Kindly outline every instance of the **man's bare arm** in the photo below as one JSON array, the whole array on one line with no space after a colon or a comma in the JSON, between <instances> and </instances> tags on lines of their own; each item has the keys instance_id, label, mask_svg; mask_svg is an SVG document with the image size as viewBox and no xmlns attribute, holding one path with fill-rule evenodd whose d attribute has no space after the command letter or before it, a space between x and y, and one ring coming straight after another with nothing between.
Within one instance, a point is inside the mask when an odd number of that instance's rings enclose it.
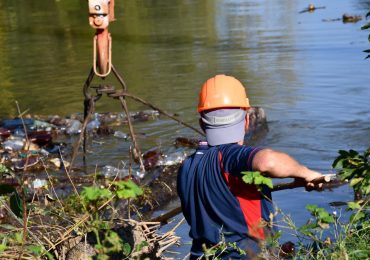
<instances>
[{"instance_id":1,"label":"man's bare arm","mask_svg":"<svg viewBox=\"0 0 370 260\"><path fill-rule=\"evenodd\" d=\"M287 154L269 149L263 149L256 154L253 160L253 164L252 165L253 169L261 172L272 178L296 178L303 179L307 184L307 186L312 186L311 181L322 176L322 174L318 172L309 169L305 166L298 163L297 161Z\"/></svg>"}]
</instances>

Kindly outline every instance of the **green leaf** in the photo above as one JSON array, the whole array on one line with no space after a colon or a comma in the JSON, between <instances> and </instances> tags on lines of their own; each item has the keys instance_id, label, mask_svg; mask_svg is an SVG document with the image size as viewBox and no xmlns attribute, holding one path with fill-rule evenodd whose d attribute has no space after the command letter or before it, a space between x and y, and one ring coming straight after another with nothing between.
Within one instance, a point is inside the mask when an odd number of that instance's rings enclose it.
<instances>
[{"instance_id":1,"label":"green leaf","mask_svg":"<svg viewBox=\"0 0 370 260\"><path fill-rule=\"evenodd\" d=\"M243 176L242 175L242 180L247 184L253 184L258 186L263 185L265 185L269 187L269 188L273 188L273 184L271 179L262 175L260 172L256 171L245 171L247 172L242 172Z\"/></svg>"},{"instance_id":2,"label":"green leaf","mask_svg":"<svg viewBox=\"0 0 370 260\"><path fill-rule=\"evenodd\" d=\"M334 221L334 217L327 212L320 212L319 214L319 218L322 222L329 223L333 223Z\"/></svg>"},{"instance_id":3,"label":"green leaf","mask_svg":"<svg viewBox=\"0 0 370 260\"><path fill-rule=\"evenodd\" d=\"M122 199L122 198L126 199L131 198L135 198L136 196L135 192L131 190L118 190L116 193L118 197L118 198Z\"/></svg>"},{"instance_id":4,"label":"green leaf","mask_svg":"<svg viewBox=\"0 0 370 260\"><path fill-rule=\"evenodd\" d=\"M114 182L113 185L117 187L116 192L117 197L121 199L122 198L126 199L129 198L134 198L143 194L143 190L131 180L127 180L129 181L124 181Z\"/></svg>"},{"instance_id":5,"label":"green leaf","mask_svg":"<svg viewBox=\"0 0 370 260\"><path fill-rule=\"evenodd\" d=\"M124 243L123 246L123 252L125 256L128 256L131 252L131 247L128 243Z\"/></svg>"},{"instance_id":6,"label":"green leaf","mask_svg":"<svg viewBox=\"0 0 370 260\"><path fill-rule=\"evenodd\" d=\"M1 175L3 173L9 173L10 172L8 168L4 165L0 163L0 171Z\"/></svg>"},{"instance_id":7,"label":"green leaf","mask_svg":"<svg viewBox=\"0 0 370 260\"><path fill-rule=\"evenodd\" d=\"M349 209L352 210L356 209L360 209L361 207L360 203L358 202L348 202L347 204Z\"/></svg>"},{"instance_id":8,"label":"green leaf","mask_svg":"<svg viewBox=\"0 0 370 260\"><path fill-rule=\"evenodd\" d=\"M365 191L365 195L368 195L370 192L370 185L368 185Z\"/></svg>"},{"instance_id":9,"label":"green leaf","mask_svg":"<svg viewBox=\"0 0 370 260\"><path fill-rule=\"evenodd\" d=\"M369 23L365 24L365 25L361 27L361 30L365 30L369 28L370 28L370 23Z\"/></svg>"},{"instance_id":10,"label":"green leaf","mask_svg":"<svg viewBox=\"0 0 370 260\"><path fill-rule=\"evenodd\" d=\"M370 56L369 54L367 57L364 58L366 59L370 58Z\"/></svg>"},{"instance_id":11,"label":"green leaf","mask_svg":"<svg viewBox=\"0 0 370 260\"><path fill-rule=\"evenodd\" d=\"M103 188L99 188L95 186L90 186L92 187L84 187L83 192L82 190L81 196L87 201L94 201L109 198L113 195L112 194L108 189Z\"/></svg>"},{"instance_id":12,"label":"green leaf","mask_svg":"<svg viewBox=\"0 0 370 260\"><path fill-rule=\"evenodd\" d=\"M364 179L361 177L359 178L353 178L350 182L350 186L352 186L352 187L356 185L362 181Z\"/></svg>"},{"instance_id":13,"label":"green leaf","mask_svg":"<svg viewBox=\"0 0 370 260\"><path fill-rule=\"evenodd\" d=\"M6 244L0 244L0 253L6 250L7 246Z\"/></svg>"},{"instance_id":14,"label":"green leaf","mask_svg":"<svg viewBox=\"0 0 370 260\"><path fill-rule=\"evenodd\" d=\"M350 156L349 155L349 152L348 152L344 150L339 150L338 152L341 156L346 157Z\"/></svg>"},{"instance_id":15,"label":"green leaf","mask_svg":"<svg viewBox=\"0 0 370 260\"><path fill-rule=\"evenodd\" d=\"M366 49L368 50L364 50L363 52L368 53L370 53L370 49ZM370 40L370 34L369 36L369 42Z\"/></svg>"},{"instance_id":16,"label":"green leaf","mask_svg":"<svg viewBox=\"0 0 370 260\"><path fill-rule=\"evenodd\" d=\"M13 212L17 217L22 218L23 216L23 203L17 192L16 192L10 196L10 202L9 200L10 206L10 207Z\"/></svg>"},{"instance_id":17,"label":"green leaf","mask_svg":"<svg viewBox=\"0 0 370 260\"><path fill-rule=\"evenodd\" d=\"M253 184L253 174L250 172L246 172L244 173L243 171L243 174L245 174L242 178L243 181L247 184Z\"/></svg>"},{"instance_id":18,"label":"green leaf","mask_svg":"<svg viewBox=\"0 0 370 260\"><path fill-rule=\"evenodd\" d=\"M43 249L41 246L34 245L30 245L29 247L28 245L28 249L33 253L37 255L40 255L42 253Z\"/></svg>"},{"instance_id":19,"label":"green leaf","mask_svg":"<svg viewBox=\"0 0 370 260\"><path fill-rule=\"evenodd\" d=\"M23 231L19 232L18 232L14 234L14 239L15 239L17 243L21 244L23 240Z\"/></svg>"},{"instance_id":20,"label":"green leaf","mask_svg":"<svg viewBox=\"0 0 370 260\"><path fill-rule=\"evenodd\" d=\"M363 211L359 211L351 215L350 220L351 222L355 223L364 219L365 217L365 213Z\"/></svg>"},{"instance_id":21,"label":"green leaf","mask_svg":"<svg viewBox=\"0 0 370 260\"><path fill-rule=\"evenodd\" d=\"M310 212L312 213L317 210L318 206L316 205L311 204L307 204L305 208Z\"/></svg>"},{"instance_id":22,"label":"green leaf","mask_svg":"<svg viewBox=\"0 0 370 260\"><path fill-rule=\"evenodd\" d=\"M139 252L144 248L144 247L149 246L149 243L146 241L142 241L141 243L136 246L136 250L134 251Z\"/></svg>"},{"instance_id":23,"label":"green leaf","mask_svg":"<svg viewBox=\"0 0 370 260\"><path fill-rule=\"evenodd\" d=\"M271 179L269 178L265 178L264 183L264 184L270 188L271 190L273 187L273 183Z\"/></svg>"},{"instance_id":24,"label":"green leaf","mask_svg":"<svg viewBox=\"0 0 370 260\"><path fill-rule=\"evenodd\" d=\"M370 11L366 14L365 18L367 19L368 16L370 16Z\"/></svg>"},{"instance_id":25,"label":"green leaf","mask_svg":"<svg viewBox=\"0 0 370 260\"><path fill-rule=\"evenodd\" d=\"M340 171L339 175L342 181L343 180L347 180L351 178L353 174L356 169L342 169L344 170Z\"/></svg>"}]
</instances>

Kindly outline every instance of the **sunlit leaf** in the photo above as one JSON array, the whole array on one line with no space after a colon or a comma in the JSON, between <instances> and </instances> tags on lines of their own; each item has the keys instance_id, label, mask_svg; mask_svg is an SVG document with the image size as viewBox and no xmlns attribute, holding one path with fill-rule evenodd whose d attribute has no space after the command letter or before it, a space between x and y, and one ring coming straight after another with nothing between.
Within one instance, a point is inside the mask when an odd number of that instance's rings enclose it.
<instances>
[{"instance_id":1,"label":"sunlit leaf","mask_svg":"<svg viewBox=\"0 0 370 260\"><path fill-rule=\"evenodd\" d=\"M307 204L305 208L310 212L313 212L318 208L317 205L309 204Z\"/></svg>"},{"instance_id":2,"label":"sunlit leaf","mask_svg":"<svg viewBox=\"0 0 370 260\"><path fill-rule=\"evenodd\" d=\"M350 186L352 186L352 187L356 185L362 181L364 179L362 178L353 178L350 182Z\"/></svg>"},{"instance_id":3,"label":"sunlit leaf","mask_svg":"<svg viewBox=\"0 0 370 260\"><path fill-rule=\"evenodd\" d=\"M117 188L116 193L118 197L119 198L123 198L125 199L130 198L134 198L143 194L143 190L136 184L131 180L127 180L129 181L124 181L114 182L113 185L115 185Z\"/></svg>"},{"instance_id":4,"label":"sunlit leaf","mask_svg":"<svg viewBox=\"0 0 370 260\"><path fill-rule=\"evenodd\" d=\"M6 250L7 246L6 244L0 244L0 253Z\"/></svg>"},{"instance_id":5,"label":"sunlit leaf","mask_svg":"<svg viewBox=\"0 0 370 260\"><path fill-rule=\"evenodd\" d=\"M361 30L365 30L369 28L370 28L370 23L369 23L365 24L365 25L361 27Z\"/></svg>"},{"instance_id":6,"label":"sunlit leaf","mask_svg":"<svg viewBox=\"0 0 370 260\"><path fill-rule=\"evenodd\" d=\"M83 191L82 191L81 195L85 200L90 201L94 201L102 199L109 198L113 195L112 194L108 189L103 188L99 188L95 186L90 186L92 187L84 187Z\"/></svg>"},{"instance_id":7,"label":"sunlit leaf","mask_svg":"<svg viewBox=\"0 0 370 260\"><path fill-rule=\"evenodd\" d=\"M348 202L347 204L349 209L353 210L356 209L360 209L361 207L360 203L358 202Z\"/></svg>"},{"instance_id":8,"label":"sunlit leaf","mask_svg":"<svg viewBox=\"0 0 370 260\"><path fill-rule=\"evenodd\" d=\"M42 252L43 251L41 246L34 245L30 245L29 247L28 245L28 249L33 253L37 255L40 255Z\"/></svg>"}]
</instances>

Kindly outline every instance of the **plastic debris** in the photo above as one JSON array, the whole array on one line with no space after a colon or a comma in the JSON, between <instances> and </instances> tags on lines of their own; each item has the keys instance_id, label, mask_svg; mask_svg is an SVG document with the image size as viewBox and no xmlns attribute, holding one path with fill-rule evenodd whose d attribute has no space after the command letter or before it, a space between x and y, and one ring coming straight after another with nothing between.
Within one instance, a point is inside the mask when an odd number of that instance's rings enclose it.
<instances>
[{"instance_id":1,"label":"plastic debris","mask_svg":"<svg viewBox=\"0 0 370 260\"><path fill-rule=\"evenodd\" d=\"M99 128L101 124L99 120L99 114L95 113L94 115L94 119L88 123L86 127L87 131L91 131Z\"/></svg>"},{"instance_id":2,"label":"plastic debris","mask_svg":"<svg viewBox=\"0 0 370 260\"><path fill-rule=\"evenodd\" d=\"M159 160L157 164L158 165L169 166L178 164L182 163L185 158L186 158L187 154L184 152L176 152L169 155L165 155L163 160Z\"/></svg>"},{"instance_id":3,"label":"plastic debris","mask_svg":"<svg viewBox=\"0 0 370 260\"><path fill-rule=\"evenodd\" d=\"M47 188L48 184L47 186L47 181L43 179L42 180L40 179L35 179L32 183L33 190L34 189L39 189L44 187Z\"/></svg>"},{"instance_id":4,"label":"plastic debris","mask_svg":"<svg viewBox=\"0 0 370 260\"><path fill-rule=\"evenodd\" d=\"M14 139L9 139L2 144L2 145L5 150L18 151L22 149L24 145L24 140L19 138L12 138Z\"/></svg>"},{"instance_id":5,"label":"plastic debris","mask_svg":"<svg viewBox=\"0 0 370 260\"><path fill-rule=\"evenodd\" d=\"M19 128L23 128L23 122L25 126L28 127L32 125L33 125L34 121L33 119L24 119L22 123L22 120L19 118L15 118L17 119L9 119L3 120L1 126L4 128L11 130Z\"/></svg>"},{"instance_id":6,"label":"plastic debris","mask_svg":"<svg viewBox=\"0 0 370 260\"><path fill-rule=\"evenodd\" d=\"M0 137L1 139L5 139L9 137L11 134L10 130L0 127Z\"/></svg>"},{"instance_id":7,"label":"plastic debris","mask_svg":"<svg viewBox=\"0 0 370 260\"><path fill-rule=\"evenodd\" d=\"M53 124L51 124L47 122L38 120L34 120L33 124L32 126L36 128L44 128L42 129L49 128L53 129L57 128L57 126Z\"/></svg>"},{"instance_id":8,"label":"plastic debris","mask_svg":"<svg viewBox=\"0 0 370 260\"><path fill-rule=\"evenodd\" d=\"M70 163L64 160L62 160L59 158L54 158L49 161L54 164L57 168L68 167L70 166Z\"/></svg>"},{"instance_id":9,"label":"plastic debris","mask_svg":"<svg viewBox=\"0 0 370 260\"><path fill-rule=\"evenodd\" d=\"M66 133L70 135L77 134L81 132L82 124L79 120L70 120L70 121L66 130Z\"/></svg>"},{"instance_id":10,"label":"plastic debris","mask_svg":"<svg viewBox=\"0 0 370 260\"><path fill-rule=\"evenodd\" d=\"M114 137L116 137L122 139L126 139L127 140L128 139L128 135L120 131L115 131L114 133Z\"/></svg>"},{"instance_id":11,"label":"plastic debris","mask_svg":"<svg viewBox=\"0 0 370 260\"><path fill-rule=\"evenodd\" d=\"M14 161L14 168L17 170L23 170L27 165L27 168L34 166L39 162L39 160L38 156L30 156L27 158L23 158L19 160Z\"/></svg>"},{"instance_id":12,"label":"plastic debris","mask_svg":"<svg viewBox=\"0 0 370 260\"><path fill-rule=\"evenodd\" d=\"M22 138L26 136L26 135L23 129L21 128L17 128L19 129L15 129L13 132L13 136L18 137L22 137Z\"/></svg>"},{"instance_id":13,"label":"plastic debris","mask_svg":"<svg viewBox=\"0 0 370 260\"><path fill-rule=\"evenodd\" d=\"M129 175L129 173L128 169L120 169L113 166L107 165L102 168L102 174L107 178L111 178L117 176L121 178L123 178Z\"/></svg>"},{"instance_id":14,"label":"plastic debris","mask_svg":"<svg viewBox=\"0 0 370 260\"><path fill-rule=\"evenodd\" d=\"M32 151L39 151L40 149L40 147L36 144L32 142L27 142L26 140L24 147L25 150Z\"/></svg>"},{"instance_id":15,"label":"plastic debris","mask_svg":"<svg viewBox=\"0 0 370 260\"><path fill-rule=\"evenodd\" d=\"M28 137L34 143L35 143L40 146L43 146L48 144L51 143L52 139L52 138L51 134L46 131L37 131L35 132L31 132Z\"/></svg>"}]
</instances>

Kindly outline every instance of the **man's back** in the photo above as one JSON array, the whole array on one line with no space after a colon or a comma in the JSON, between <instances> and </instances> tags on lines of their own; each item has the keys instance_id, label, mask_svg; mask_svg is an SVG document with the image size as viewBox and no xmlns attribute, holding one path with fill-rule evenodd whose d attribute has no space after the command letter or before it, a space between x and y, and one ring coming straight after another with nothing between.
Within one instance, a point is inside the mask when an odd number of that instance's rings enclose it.
<instances>
[{"instance_id":1,"label":"man's back","mask_svg":"<svg viewBox=\"0 0 370 260\"><path fill-rule=\"evenodd\" d=\"M192 256L199 256L203 253L202 244L205 244L208 248L222 241L233 243L235 242L244 249L251 249L256 250L256 246L255 239L264 239L264 230L260 228L261 219L268 220L270 211L272 208L270 203L265 196L270 197L268 190L262 195L257 190L255 186L245 184L241 178L241 171L252 171L252 161L255 154L260 149L234 144L228 144L210 147L205 143L199 147L197 151L185 161L179 171L178 182L178 191L182 205L184 216L191 227L190 235L193 239Z\"/></svg>"}]
</instances>

